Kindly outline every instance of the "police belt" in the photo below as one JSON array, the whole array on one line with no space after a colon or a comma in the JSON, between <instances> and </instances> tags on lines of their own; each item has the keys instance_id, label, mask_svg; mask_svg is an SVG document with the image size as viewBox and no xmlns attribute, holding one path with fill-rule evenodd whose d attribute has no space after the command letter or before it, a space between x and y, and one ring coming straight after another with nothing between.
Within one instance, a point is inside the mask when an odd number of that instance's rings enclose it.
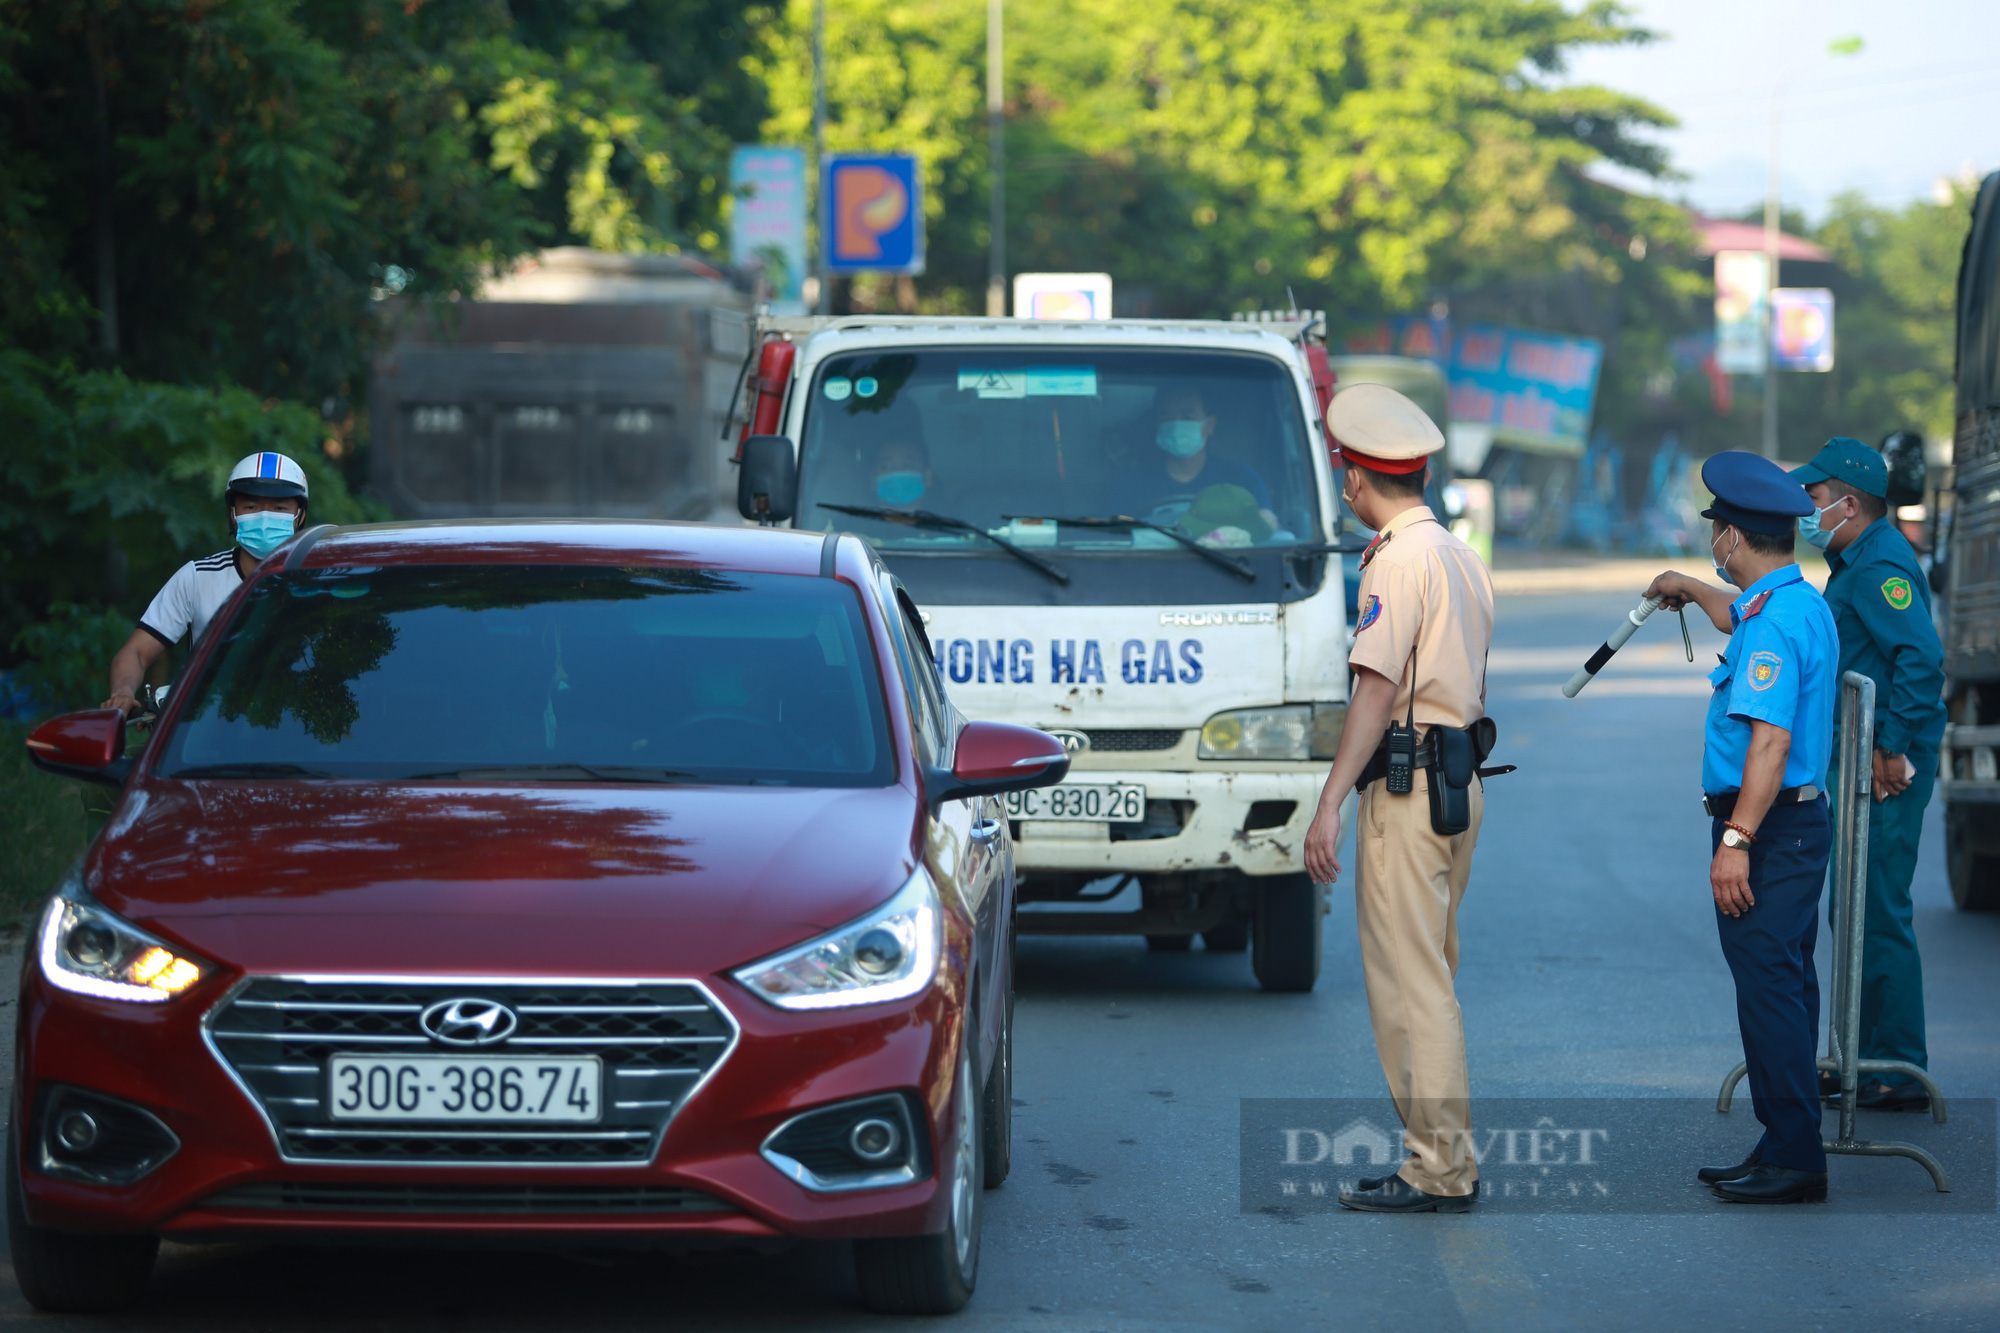
<instances>
[{"instance_id":1,"label":"police belt","mask_svg":"<svg viewBox=\"0 0 2000 1333\"><path fill-rule=\"evenodd\" d=\"M1712 817L1726 820L1732 816L1740 796L1739 790L1716 794L1703 794L1703 806ZM1823 792L1813 784L1782 789L1775 794L1772 804L1777 805L1810 802L1817 799Z\"/></svg>"},{"instance_id":2,"label":"police belt","mask_svg":"<svg viewBox=\"0 0 2000 1333\"><path fill-rule=\"evenodd\" d=\"M1389 767L1388 751L1385 746L1378 749L1364 767L1354 786L1357 791L1363 791L1372 783L1387 776ZM1429 770L1435 766L1436 756L1427 735L1426 740L1417 746L1412 757L1412 767ZM1482 779L1516 771L1514 764L1474 768L1474 774Z\"/></svg>"}]
</instances>

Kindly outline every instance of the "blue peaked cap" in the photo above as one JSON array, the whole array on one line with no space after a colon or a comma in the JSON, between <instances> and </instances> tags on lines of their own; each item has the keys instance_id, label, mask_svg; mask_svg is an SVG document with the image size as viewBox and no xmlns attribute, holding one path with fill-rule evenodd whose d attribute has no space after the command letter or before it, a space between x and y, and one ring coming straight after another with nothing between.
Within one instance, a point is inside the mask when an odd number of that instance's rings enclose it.
<instances>
[{"instance_id":1,"label":"blue peaked cap","mask_svg":"<svg viewBox=\"0 0 2000 1333\"><path fill-rule=\"evenodd\" d=\"M1794 532L1796 519L1815 510L1803 486L1777 464L1755 453L1729 450L1706 459L1701 470L1701 480L1715 496L1714 504L1701 515L1766 535L1781 536Z\"/></svg>"}]
</instances>

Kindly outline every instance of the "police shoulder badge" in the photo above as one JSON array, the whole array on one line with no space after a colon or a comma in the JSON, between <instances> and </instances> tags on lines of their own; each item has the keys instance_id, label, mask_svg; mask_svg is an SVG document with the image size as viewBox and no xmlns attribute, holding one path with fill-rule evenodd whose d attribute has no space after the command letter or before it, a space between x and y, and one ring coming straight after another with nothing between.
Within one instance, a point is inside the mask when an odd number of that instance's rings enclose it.
<instances>
[{"instance_id":1,"label":"police shoulder badge","mask_svg":"<svg viewBox=\"0 0 2000 1333\"><path fill-rule=\"evenodd\" d=\"M1782 666L1782 659L1777 653L1767 650L1761 650L1751 654L1747 663L1748 681L1751 689L1758 691L1768 690L1778 679Z\"/></svg>"},{"instance_id":2,"label":"police shoulder badge","mask_svg":"<svg viewBox=\"0 0 2000 1333\"><path fill-rule=\"evenodd\" d=\"M1356 631L1358 633L1367 629L1378 620L1381 613L1381 603L1378 595L1371 594L1357 622Z\"/></svg>"},{"instance_id":3,"label":"police shoulder badge","mask_svg":"<svg viewBox=\"0 0 2000 1333\"><path fill-rule=\"evenodd\" d=\"M1911 606L1913 599L1913 591L1909 581L1901 577L1891 577L1882 584L1882 592L1886 600L1895 610L1906 610Z\"/></svg>"}]
</instances>

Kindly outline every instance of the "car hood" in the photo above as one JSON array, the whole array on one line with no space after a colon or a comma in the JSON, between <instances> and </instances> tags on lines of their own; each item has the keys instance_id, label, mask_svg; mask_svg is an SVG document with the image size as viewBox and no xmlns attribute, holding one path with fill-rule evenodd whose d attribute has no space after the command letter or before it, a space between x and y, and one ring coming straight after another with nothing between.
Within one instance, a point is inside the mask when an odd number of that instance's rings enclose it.
<instances>
[{"instance_id":1,"label":"car hood","mask_svg":"<svg viewBox=\"0 0 2000 1333\"><path fill-rule=\"evenodd\" d=\"M662 977L712 973L774 951L859 915L890 896L914 868L918 803L909 789L417 786L355 782L156 781L133 788L87 862L86 885L112 911L167 934L210 958L258 972Z\"/></svg>"}]
</instances>

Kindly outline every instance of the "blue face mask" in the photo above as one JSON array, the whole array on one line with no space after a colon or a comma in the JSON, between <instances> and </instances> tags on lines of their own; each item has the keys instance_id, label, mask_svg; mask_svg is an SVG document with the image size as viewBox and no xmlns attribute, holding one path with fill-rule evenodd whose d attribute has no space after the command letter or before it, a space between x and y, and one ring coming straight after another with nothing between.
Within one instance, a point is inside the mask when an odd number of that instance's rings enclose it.
<instances>
[{"instance_id":1,"label":"blue face mask","mask_svg":"<svg viewBox=\"0 0 2000 1333\"><path fill-rule=\"evenodd\" d=\"M897 507L912 505L922 498L926 488L923 473L919 471L903 470L884 473L877 477L875 485L877 495L885 505Z\"/></svg>"},{"instance_id":2,"label":"blue face mask","mask_svg":"<svg viewBox=\"0 0 2000 1333\"><path fill-rule=\"evenodd\" d=\"M1186 458L1200 452L1205 445L1204 424L1201 420L1177 420L1159 422L1155 441L1159 448L1176 458Z\"/></svg>"},{"instance_id":3,"label":"blue face mask","mask_svg":"<svg viewBox=\"0 0 2000 1333\"><path fill-rule=\"evenodd\" d=\"M237 543L260 561L267 557L293 535L297 522L293 515L280 512L260 511L235 517Z\"/></svg>"},{"instance_id":4,"label":"blue face mask","mask_svg":"<svg viewBox=\"0 0 2000 1333\"><path fill-rule=\"evenodd\" d=\"M1837 500L1833 503L1803 517L1798 522L1799 535L1816 549L1826 550L1835 534L1849 521L1846 517L1832 529L1824 529L1821 525L1821 516L1828 510L1842 502Z\"/></svg>"}]
</instances>

